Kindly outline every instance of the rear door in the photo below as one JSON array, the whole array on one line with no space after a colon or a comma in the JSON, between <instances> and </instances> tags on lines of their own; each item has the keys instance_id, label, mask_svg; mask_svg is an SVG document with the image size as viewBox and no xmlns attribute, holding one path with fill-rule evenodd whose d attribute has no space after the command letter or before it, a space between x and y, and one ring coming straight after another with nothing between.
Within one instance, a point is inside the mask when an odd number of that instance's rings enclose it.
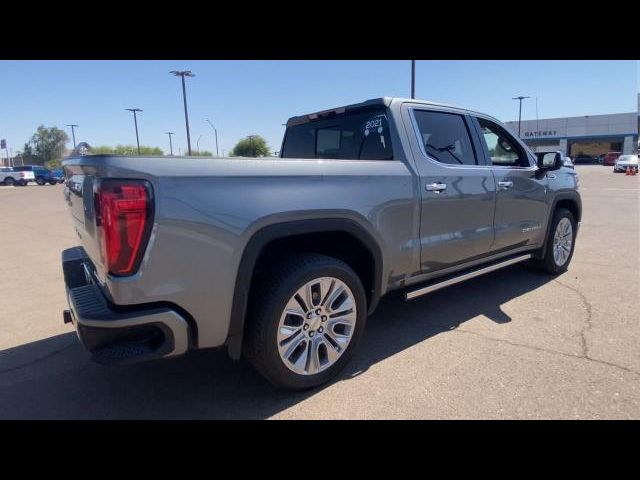
<instances>
[{"instance_id":1,"label":"rear door","mask_svg":"<svg viewBox=\"0 0 640 480\"><path fill-rule=\"evenodd\" d=\"M420 243L421 251L421 269L423 273L435 272L485 255L489 252L493 239L493 222L495 202L495 185L491 169L487 167L476 136L471 134L473 127L468 116L458 110L414 104L405 106L403 114L409 125L408 129L415 151L416 165L420 177L421 205Z\"/></svg>"},{"instance_id":2,"label":"rear door","mask_svg":"<svg viewBox=\"0 0 640 480\"><path fill-rule=\"evenodd\" d=\"M496 251L533 245L540 245L544 237L548 207L547 202L547 182L555 180L555 174L539 175L535 157L531 154L501 125L490 119L479 116L474 118L474 124L478 132L486 160L495 176L496 188L496 204L494 225L495 237L491 250Z\"/></svg>"}]
</instances>

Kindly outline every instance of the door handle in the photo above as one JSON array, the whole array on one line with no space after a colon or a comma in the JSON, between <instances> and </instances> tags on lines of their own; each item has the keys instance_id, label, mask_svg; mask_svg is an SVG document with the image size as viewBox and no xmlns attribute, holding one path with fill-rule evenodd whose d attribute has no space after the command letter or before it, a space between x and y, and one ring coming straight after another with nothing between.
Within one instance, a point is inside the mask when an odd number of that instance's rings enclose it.
<instances>
[{"instance_id":1,"label":"door handle","mask_svg":"<svg viewBox=\"0 0 640 480\"><path fill-rule=\"evenodd\" d=\"M425 189L428 191L433 191L434 193L438 193L441 191L445 190L447 187L447 185L443 183L437 182L438 183L434 183L425 185Z\"/></svg>"},{"instance_id":2,"label":"door handle","mask_svg":"<svg viewBox=\"0 0 640 480\"><path fill-rule=\"evenodd\" d=\"M551 179L550 180L556 179L556 175L554 174L549 173L546 175L547 179Z\"/></svg>"},{"instance_id":3,"label":"door handle","mask_svg":"<svg viewBox=\"0 0 640 480\"><path fill-rule=\"evenodd\" d=\"M498 186L505 190L507 190L513 186L513 182L511 181L499 181L498 184Z\"/></svg>"}]
</instances>

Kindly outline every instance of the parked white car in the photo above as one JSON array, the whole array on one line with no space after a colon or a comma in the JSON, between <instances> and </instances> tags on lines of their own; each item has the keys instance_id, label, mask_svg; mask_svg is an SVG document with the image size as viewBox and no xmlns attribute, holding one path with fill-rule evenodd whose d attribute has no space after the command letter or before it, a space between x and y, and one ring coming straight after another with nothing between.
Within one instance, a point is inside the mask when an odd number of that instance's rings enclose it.
<instances>
[{"instance_id":1,"label":"parked white car","mask_svg":"<svg viewBox=\"0 0 640 480\"><path fill-rule=\"evenodd\" d=\"M563 165L566 167L574 169L574 164L570 156L565 156L563 160Z\"/></svg>"},{"instance_id":2,"label":"parked white car","mask_svg":"<svg viewBox=\"0 0 640 480\"><path fill-rule=\"evenodd\" d=\"M30 181L34 181L35 178L33 172L18 172L14 171L12 167L0 167L0 184L9 186L18 185L22 186L26 185Z\"/></svg>"},{"instance_id":3,"label":"parked white car","mask_svg":"<svg viewBox=\"0 0 640 480\"><path fill-rule=\"evenodd\" d=\"M614 172L625 172L628 167L635 170L638 174L638 155L621 155L616 161L614 168Z\"/></svg>"}]
</instances>

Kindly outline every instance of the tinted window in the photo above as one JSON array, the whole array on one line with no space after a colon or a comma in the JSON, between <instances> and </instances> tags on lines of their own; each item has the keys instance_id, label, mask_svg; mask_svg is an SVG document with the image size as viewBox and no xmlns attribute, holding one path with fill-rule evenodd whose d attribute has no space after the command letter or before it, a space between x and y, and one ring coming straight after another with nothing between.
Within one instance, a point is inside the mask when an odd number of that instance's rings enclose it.
<instances>
[{"instance_id":1,"label":"tinted window","mask_svg":"<svg viewBox=\"0 0 640 480\"><path fill-rule=\"evenodd\" d=\"M463 115L441 112L416 110L414 113L423 146L427 154L431 157L442 163L460 165L477 165L477 160Z\"/></svg>"},{"instance_id":2,"label":"tinted window","mask_svg":"<svg viewBox=\"0 0 640 480\"><path fill-rule=\"evenodd\" d=\"M393 155L389 131L389 123L383 110L347 113L288 127L283 147L282 158L319 158L346 159L393 160Z\"/></svg>"},{"instance_id":3,"label":"tinted window","mask_svg":"<svg viewBox=\"0 0 640 480\"><path fill-rule=\"evenodd\" d=\"M32 167L28 166L16 166L18 167L13 167L14 169L14 171L31 171L32 169Z\"/></svg>"},{"instance_id":4,"label":"tinted window","mask_svg":"<svg viewBox=\"0 0 640 480\"><path fill-rule=\"evenodd\" d=\"M530 166L527 156L523 150L509 134L495 123L479 118L478 121L480 125L482 136L488 150L493 165L500 166L523 167Z\"/></svg>"}]
</instances>

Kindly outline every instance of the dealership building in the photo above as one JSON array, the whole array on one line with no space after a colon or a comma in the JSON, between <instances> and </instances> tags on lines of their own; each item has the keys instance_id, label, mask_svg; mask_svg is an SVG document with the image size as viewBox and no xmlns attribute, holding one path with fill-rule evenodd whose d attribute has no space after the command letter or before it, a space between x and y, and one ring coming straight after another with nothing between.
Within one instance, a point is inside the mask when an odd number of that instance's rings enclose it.
<instances>
[{"instance_id":1,"label":"dealership building","mask_svg":"<svg viewBox=\"0 0 640 480\"><path fill-rule=\"evenodd\" d=\"M520 125L520 138L535 151L561 150L564 154L573 157L579 154L594 156L614 151L626 154L638 153L638 133L640 125L640 94L638 94L638 111L634 112L603 115L591 115L575 117L543 119L522 121ZM516 135L518 131L518 121L505 122Z\"/></svg>"}]
</instances>

